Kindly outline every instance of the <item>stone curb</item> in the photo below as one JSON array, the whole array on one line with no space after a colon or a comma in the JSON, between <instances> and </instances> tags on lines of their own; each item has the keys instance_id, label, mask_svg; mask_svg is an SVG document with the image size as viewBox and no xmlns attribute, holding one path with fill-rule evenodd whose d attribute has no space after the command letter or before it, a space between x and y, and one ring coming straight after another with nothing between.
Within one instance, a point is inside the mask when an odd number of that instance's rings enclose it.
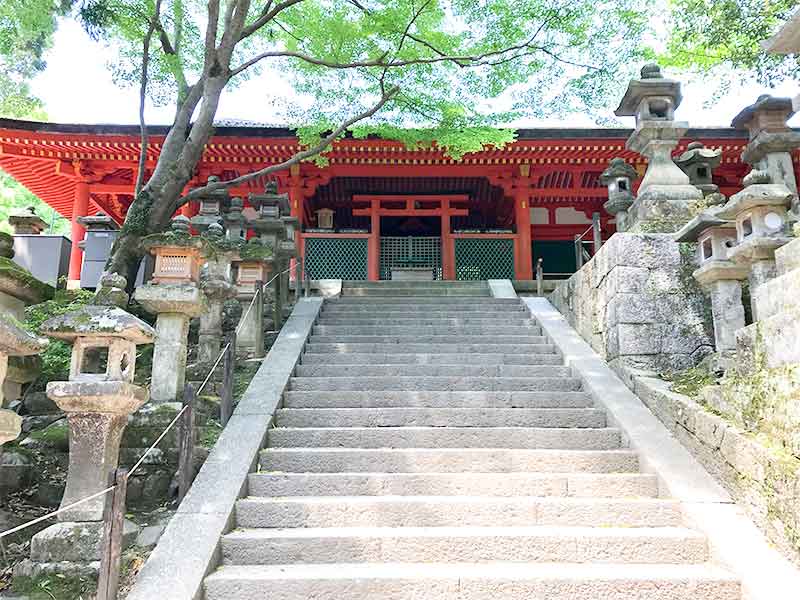
<instances>
[{"instance_id":1,"label":"stone curb","mask_svg":"<svg viewBox=\"0 0 800 600\"><path fill-rule=\"evenodd\" d=\"M155 549L140 572L135 585L127 597L131 600L201 600L203 596L203 579L219 563L219 545L221 536L233 527L235 501L244 494L248 474L255 470L259 454L275 413L281 404L282 394L297 363L323 303L322 298L304 298L297 304L234 412L232 417L196 478L186 497L171 520Z\"/></svg>"},{"instance_id":2,"label":"stone curb","mask_svg":"<svg viewBox=\"0 0 800 600\"><path fill-rule=\"evenodd\" d=\"M524 302L545 333L563 354L566 364L572 367L598 405L606 408L610 421L620 428L632 448L640 453L643 471L658 474L663 495L680 500L688 525L708 536L712 559L727 567L741 579L745 600L772 600L783 598L800 588L800 572L773 547L724 490L703 468L693 456L673 437L659 420L575 331L549 301L543 298L525 298Z\"/></svg>"}]
</instances>

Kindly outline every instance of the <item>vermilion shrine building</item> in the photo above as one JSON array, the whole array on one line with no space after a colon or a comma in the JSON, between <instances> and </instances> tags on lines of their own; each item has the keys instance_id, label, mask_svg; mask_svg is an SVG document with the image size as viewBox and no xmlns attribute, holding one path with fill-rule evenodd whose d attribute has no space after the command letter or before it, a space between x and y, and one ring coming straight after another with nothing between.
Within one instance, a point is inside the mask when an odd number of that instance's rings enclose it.
<instances>
[{"instance_id":1,"label":"vermilion shrine building","mask_svg":"<svg viewBox=\"0 0 800 600\"><path fill-rule=\"evenodd\" d=\"M379 139L338 141L328 153L328 166L305 163L275 176L281 191L289 194L292 213L302 220L301 248L311 278L372 279L390 278L392 265L416 265L433 270L434 276L445 279L532 278L535 261L542 257L545 273L569 273L575 270L574 236L585 233L596 213L605 238L614 232L613 218L602 209L608 191L597 179L612 158L621 156L643 174L645 159L624 149L629 129L528 129L518 131L518 140L502 149L487 149L455 161L436 149L409 150L395 142ZM138 126L53 124L0 119L0 167L64 216L72 220L72 242L83 240L84 230L76 218L102 211L121 224L132 199L139 149ZM213 174L225 180L286 160L300 148L291 130L271 127L222 126L208 145L191 186L201 185ZM745 131L722 128L690 130L675 152L680 153L694 139L722 151L722 161L713 179L725 196L737 192L748 167L739 159L748 137ZM146 168L154 167L166 127L153 127ZM69 280L79 280L83 251L73 242L70 259ZM248 186L230 189L232 195L246 198L249 192L262 191L266 181L255 181ZM191 204L182 210L190 217L198 210ZM332 228L322 228L328 215L332 216Z\"/></svg>"}]
</instances>

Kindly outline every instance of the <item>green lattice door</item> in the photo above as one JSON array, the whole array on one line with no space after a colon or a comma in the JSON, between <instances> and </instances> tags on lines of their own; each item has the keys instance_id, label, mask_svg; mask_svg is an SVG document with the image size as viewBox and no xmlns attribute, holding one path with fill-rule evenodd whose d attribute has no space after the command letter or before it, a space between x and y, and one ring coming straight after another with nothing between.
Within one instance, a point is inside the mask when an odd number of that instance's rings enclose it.
<instances>
[{"instance_id":1,"label":"green lattice door","mask_svg":"<svg viewBox=\"0 0 800 600\"><path fill-rule=\"evenodd\" d=\"M432 270L433 279L442 279L441 257L441 239L437 237L380 237L380 279L385 280L391 279L392 268L399 267L409 267Z\"/></svg>"},{"instance_id":2,"label":"green lattice door","mask_svg":"<svg viewBox=\"0 0 800 600\"><path fill-rule=\"evenodd\" d=\"M367 280L368 276L368 240L364 238L355 239L347 238L316 238L310 237L305 239L305 255L306 271L312 280L324 279Z\"/></svg>"},{"instance_id":3,"label":"green lattice door","mask_svg":"<svg viewBox=\"0 0 800 600\"><path fill-rule=\"evenodd\" d=\"M514 241L510 239L492 239L458 238L454 240L455 246L456 280L514 279L515 272L514 255Z\"/></svg>"}]
</instances>

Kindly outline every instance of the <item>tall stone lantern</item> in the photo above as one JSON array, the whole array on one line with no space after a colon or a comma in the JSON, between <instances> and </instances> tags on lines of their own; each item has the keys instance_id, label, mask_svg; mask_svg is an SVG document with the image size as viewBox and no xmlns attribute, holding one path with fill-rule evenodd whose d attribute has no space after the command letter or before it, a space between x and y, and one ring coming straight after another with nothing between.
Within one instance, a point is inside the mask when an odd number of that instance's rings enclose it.
<instances>
[{"instance_id":1,"label":"tall stone lantern","mask_svg":"<svg viewBox=\"0 0 800 600\"><path fill-rule=\"evenodd\" d=\"M702 142L695 141L688 144L685 152L675 159L675 163L689 176L691 184L700 189L709 204L713 205L725 203L725 197L719 194L719 187L713 183L713 171L721 164L722 153L721 149L714 149L706 148Z\"/></svg>"},{"instance_id":2,"label":"tall stone lantern","mask_svg":"<svg viewBox=\"0 0 800 600\"><path fill-rule=\"evenodd\" d=\"M199 316L205 308L205 299L199 287L199 274L203 253L202 241L189 234L185 217L177 217L173 222L171 232L146 237L143 241L143 247L155 256L156 269L150 282L135 289L134 298L149 312L157 315L156 336L153 358L152 380L150 394L154 403L176 402L184 389L187 357L187 344L190 318Z\"/></svg>"},{"instance_id":3,"label":"tall stone lantern","mask_svg":"<svg viewBox=\"0 0 800 600\"><path fill-rule=\"evenodd\" d=\"M748 268L729 259L729 253L737 244L736 226L733 222L724 220L705 210L694 218L675 235L676 242L697 243L697 261L699 266L693 273L693 277L710 293L711 301L716 351L721 352L736 350L736 332L745 326L745 313L742 301L742 281L746 279L748 274Z\"/></svg>"},{"instance_id":4,"label":"tall stone lantern","mask_svg":"<svg viewBox=\"0 0 800 600\"><path fill-rule=\"evenodd\" d=\"M793 131L786 122L795 114L791 99L773 97L769 95L761 95L755 103L745 108L733 119L731 126L737 129L747 129L749 136L749 141L742 155L743 160L758 170L767 172L775 184L784 184L794 196L792 206L796 215L800 216L800 209L798 205L798 188L791 155L792 151L800 147L800 132Z\"/></svg>"},{"instance_id":5,"label":"tall stone lantern","mask_svg":"<svg viewBox=\"0 0 800 600\"><path fill-rule=\"evenodd\" d=\"M791 241L788 208L794 196L788 187L781 183L772 183L770 175L764 171L753 171L744 178L745 188L733 196L717 213L718 218L736 220L737 245L728 251L729 258L738 264L748 267L751 296L754 301L759 287L775 276L775 250ZM754 320L759 320L755 300L752 304Z\"/></svg>"},{"instance_id":6,"label":"tall stone lantern","mask_svg":"<svg viewBox=\"0 0 800 600\"><path fill-rule=\"evenodd\" d=\"M227 189L219 189L207 193L199 198L199 210L198 214L191 218L191 224L193 228L200 232L204 232L213 224L219 223L222 219L222 215L223 207L229 202L230 198ZM219 182L219 177L210 175L206 183L211 184Z\"/></svg>"},{"instance_id":7,"label":"tall stone lantern","mask_svg":"<svg viewBox=\"0 0 800 600\"><path fill-rule=\"evenodd\" d=\"M200 287L207 300L207 307L200 316L200 324L197 357L198 364L208 366L215 362L221 350L223 335L223 309L225 301L235 297L236 293L232 276L232 262L238 255L236 248L242 245L241 240L237 239L225 240L224 231L219 224L212 224L203 235L209 249L207 261L201 272Z\"/></svg>"},{"instance_id":8,"label":"tall stone lantern","mask_svg":"<svg viewBox=\"0 0 800 600\"><path fill-rule=\"evenodd\" d=\"M102 490L107 486L110 472L117 467L120 440L129 415L139 409L148 399L147 389L133 384L137 345L152 343L156 334L149 325L118 307L88 305L72 312L51 318L41 326L42 333L72 343L69 381L47 383L47 395L67 414L70 430L69 468L66 488L61 506L66 506ZM59 521L102 521L104 498L99 497L59 514Z\"/></svg>"},{"instance_id":9,"label":"tall stone lantern","mask_svg":"<svg viewBox=\"0 0 800 600\"><path fill-rule=\"evenodd\" d=\"M5 431L0 435L6 440L13 439L19 434L19 417L12 412L3 409L4 389L9 369L9 359L13 360L18 357L36 356L45 348L47 341L34 336L22 328L21 324L25 317L24 310L27 305L36 304L52 297L54 290L50 286L39 281L29 272L14 262L13 237L4 232L0 232L0 430Z\"/></svg>"},{"instance_id":10,"label":"tall stone lantern","mask_svg":"<svg viewBox=\"0 0 800 600\"><path fill-rule=\"evenodd\" d=\"M228 208L222 217L227 238L233 241L240 240L244 240L246 236L246 220L243 214L243 199L236 197L230 199Z\"/></svg>"},{"instance_id":11,"label":"tall stone lantern","mask_svg":"<svg viewBox=\"0 0 800 600\"><path fill-rule=\"evenodd\" d=\"M634 202L632 184L639 176L638 172L623 159L618 157L611 160L608 167L602 173L599 180L601 184L608 187L609 200L603 206L606 212L614 216L616 220L616 227L618 231L624 232L627 228L628 211Z\"/></svg>"},{"instance_id":12,"label":"tall stone lantern","mask_svg":"<svg viewBox=\"0 0 800 600\"><path fill-rule=\"evenodd\" d=\"M675 232L691 218L691 204L702 199L702 192L692 185L689 178L673 161L671 154L688 128L688 123L675 121L675 112L682 100L679 82L664 78L658 65L649 63L641 69L641 77L631 81L624 96L615 112L616 116L633 116L636 120L636 126L625 147L648 158L648 167L638 190L638 195L629 212L629 231L662 232Z\"/></svg>"}]
</instances>

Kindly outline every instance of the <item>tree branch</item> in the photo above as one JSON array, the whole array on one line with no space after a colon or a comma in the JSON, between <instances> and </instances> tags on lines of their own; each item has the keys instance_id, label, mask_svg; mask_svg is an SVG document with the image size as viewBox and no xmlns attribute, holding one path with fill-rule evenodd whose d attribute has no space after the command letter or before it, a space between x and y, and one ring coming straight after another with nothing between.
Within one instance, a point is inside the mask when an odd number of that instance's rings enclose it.
<instances>
[{"instance_id":1,"label":"tree branch","mask_svg":"<svg viewBox=\"0 0 800 600\"><path fill-rule=\"evenodd\" d=\"M307 159L315 156L321 153L341 135L355 124L374 115L399 93L400 88L395 86L384 92L376 104L344 122L328 135L321 139L318 144L296 154L284 162L264 168L230 180L217 182L192 190L181 198L180 205L214 191L243 184L278 171L284 170Z\"/></svg>"},{"instance_id":2,"label":"tree branch","mask_svg":"<svg viewBox=\"0 0 800 600\"><path fill-rule=\"evenodd\" d=\"M272 0L270 0L266 5L260 16L251 24L243 28L238 41L240 41L248 37L260 29L281 12L291 7L304 1L305 0L286 0L273 5Z\"/></svg>"},{"instance_id":3,"label":"tree branch","mask_svg":"<svg viewBox=\"0 0 800 600\"><path fill-rule=\"evenodd\" d=\"M155 32L160 15L162 0L156 0L154 16L151 19L148 29L143 41L142 67L140 83L139 106L140 138L140 150L137 175L134 190L134 196L138 195L144 183L146 161L147 157L148 139L149 139L145 115L145 108L149 75L150 46L152 38Z\"/></svg>"}]
</instances>

